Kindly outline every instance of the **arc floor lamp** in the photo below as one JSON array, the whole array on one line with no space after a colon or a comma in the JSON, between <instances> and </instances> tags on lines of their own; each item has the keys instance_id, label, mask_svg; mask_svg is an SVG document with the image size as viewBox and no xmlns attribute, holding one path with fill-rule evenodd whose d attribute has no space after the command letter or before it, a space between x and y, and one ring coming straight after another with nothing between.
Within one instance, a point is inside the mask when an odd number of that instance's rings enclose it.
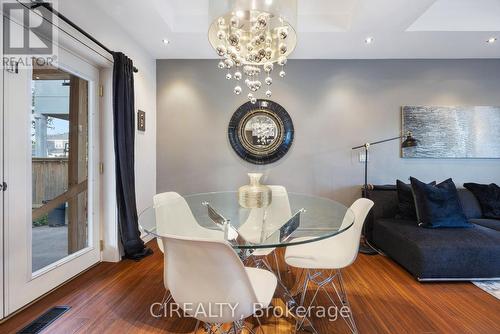
<instances>
[{"instance_id":1,"label":"arc floor lamp","mask_svg":"<svg viewBox=\"0 0 500 334\"><path fill-rule=\"evenodd\" d=\"M408 132L407 134L370 143L366 143L352 148L352 150L364 149L365 153L364 166L364 183L362 191L362 197L368 198L367 193L369 189L368 180L368 153L371 146L404 138L406 139L401 143L401 148L404 149L412 147L416 147L418 145L418 141L413 137L411 132ZM366 254L372 255L378 252L367 242L365 233L366 231L365 225L363 225L363 241L360 246L360 252Z\"/></svg>"}]
</instances>

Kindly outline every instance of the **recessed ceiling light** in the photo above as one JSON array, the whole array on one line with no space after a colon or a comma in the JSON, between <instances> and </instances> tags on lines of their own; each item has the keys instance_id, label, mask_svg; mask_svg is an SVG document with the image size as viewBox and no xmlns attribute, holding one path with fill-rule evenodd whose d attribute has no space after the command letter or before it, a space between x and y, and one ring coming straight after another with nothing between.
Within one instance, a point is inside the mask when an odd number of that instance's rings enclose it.
<instances>
[{"instance_id":1,"label":"recessed ceiling light","mask_svg":"<svg viewBox=\"0 0 500 334\"><path fill-rule=\"evenodd\" d=\"M167 39L163 39L162 42L166 45L167 45L171 42Z\"/></svg>"},{"instance_id":2,"label":"recessed ceiling light","mask_svg":"<svg viewBox=\"0 0 500 334\"><path fill-rule=\"evenodd\" d=\"M365 39L365 43L368 44L369 44L373 43L374 39L373 37L368 37Z\"/></svg>"},{"instance_id":3,"label":"recessed ceiling light","mask_svg":"<svg viewBox=\"0 0 500 334\"><path fill-rule=\"evenodd\" d=\"M236 13L237 17L242 18L244 17L244 12L243 10L240 10L236 11Z\"/></svg>"},{"instance_id":4,"label":"recessed ceiling light","mask_svg":"<svg viewBox=\"0 0 500 334\"><path fill-rule=\"evenodd\" d=\"M265 4L268 5L272 5L273 1L274 0L265 0Z\"/></svg>"},{"instance_id":5,"label":"recessed ceiling light","mask_svg":"<svg viewBox=\"0 0 500 334\"><path fill-rule=\"evenodd\" d=\"M493 37L489 38L486 42L490 44L494 43L498 40L497 39L496 37Z\"/></svg>"}]
</instances>

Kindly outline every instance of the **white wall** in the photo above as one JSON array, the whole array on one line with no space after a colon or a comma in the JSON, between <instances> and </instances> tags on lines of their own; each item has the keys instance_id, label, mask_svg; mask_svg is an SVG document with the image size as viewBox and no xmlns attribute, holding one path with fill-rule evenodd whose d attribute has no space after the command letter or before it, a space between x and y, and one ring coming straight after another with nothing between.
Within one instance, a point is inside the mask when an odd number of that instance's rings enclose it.
<instances>
[{"instance_id":1,"label":"white wall","mask_svg":"<svg viewBox=\"0 0 500 334\"><path fill-rule=\"evenodd\" d=\"M132 59L139 72L134 75L135 85L135 107L146 112L146 132L136 132L136 190L138 211L140 212L152 203L152 197L156 192L156 61L112 19L96 7L92 1L70 0L59 1L59 11L93 36L111 50L123 52ZM103 158L105 162L104 189L102 196L102 202L107 208L102 217L105 232L116 231L116 211L113 211L114 191L114 171L112 113L110 106L112 81L110 77L112 72L109 68L101 71L101 80L104 84L106 103L101 107L103 126ZM115 261L119 260L118 245L115 236L105 233L105 250L103 256L104 260Z\"/></svg>"},{"instance_id":2,"label":"white wall","mask_svg":"<svg viewBox=\"0 0 500 334\"><path fill-rule=\"evenodd\" d=\"M214 60L160 60L157 64L158 131L157 142L157 191L176 191L182 194L220 190L235 190L241 185L248 182L245 172L261 169L267 173L267 184L283 184L291 191L323 195L349 204L360 192L360 187L363 182L363 165L350 148L364 143L397 136L401 132L400 109L402 105L500 105L500 60L291 60L287 66L287 77L283 80L274 79L272 99L284 106L293 119L295 130L293 147L284 159L275 165L261 168L247 164L234 154L227 140L227 125L234 111L246 101L244 96L235 96L232 92L234 82L228 82ZM410 175L429 181L452 177L460 187L464 181L500 183L500 160L401 159L397 142L390 142L372 147L369 168L369 182L375 184L395 183L396 177L406 181Z\"/></svg>"}]
</instances>

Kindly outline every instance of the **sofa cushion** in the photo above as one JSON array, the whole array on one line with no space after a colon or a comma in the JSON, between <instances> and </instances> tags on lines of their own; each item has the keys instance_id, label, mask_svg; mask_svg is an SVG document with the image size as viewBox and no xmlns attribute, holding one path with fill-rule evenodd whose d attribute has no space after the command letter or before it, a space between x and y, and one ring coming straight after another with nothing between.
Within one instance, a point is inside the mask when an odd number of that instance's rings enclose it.
<instances>
[{"instance_id":1,"label":"sofa cushion","mask_svg":"<svg viewBox=\"0 0 500 334\"><path fill-rule=\"evenodd\" d=\"M500 231L500 220L494 219L469 219L469 222L475 224L483 226L488 228L493 229L497 231Z\"/></svg>"},{"instance_id":2,"label":"sofa cushion","mask_svg":"<svg viewBox=\"0 0 500 334\"><path fill-rule=\"evenodd\" d=\"M400 180L396 180L396 184L398 200L398 212L395 218L404 219L409 219L416 220L417 216L414 197L411 185L407 184ZM434 185L437 183L434 181L428 184Z\"/></svg>"},{"instance_id":3,"label":"sofa cushion","mask_svg":"<svg viewBox=\"0 0 500 334\"><path fill-rule=\"evenodd\" d=\"M370 241L372 238L371 234L373 223L374 221L380 218L393 218L397 215L398 209L398 203L396 187L395 185L374 185L373 190L369 190L367 193L368 198L375 202L375 204L369 214L365 222L364 228L365 235Z\"/></svg>"},{"instance_id":4,"label":"sofa cushion","mask_svg":"<svg viewBox=\"0 0 500 334\"><path fill-rule=\"evenodd\" d=\"M450 227L469 227L474 226L468 223L463 211L455 184L453 183L452 179L448 179L436 185L428 185L412 177L410 179L415 200L417 212L418 222L419 226L431 228Z\"/></svg>"},{"instance_id":5,"label":"sofa cushion","mask_svg":"<svg viewBox=\"0 0 500 334\"><path fill-rule=\"evenodd\" d=\"M472 192L468 190L463 188L457 189L461 204L465 215L467 219L482 218L482 211L480 205L478 201Z\"/></svg>"},{"instance_id":6,"label":"sofa cushion","mask_svg":"<svg viewBox=\"0 0 500 334\"><path fill-rule=\"evenodd\" d=\"M465 183L463 186L472 192L479 202L481 206L482 212L484 218L496 219L500 219L500 187L493 183L488 185L484 184L470 183Z\"/></svg>"},{"instance_id":7,"label":"sofa cushion","mask_svg":"<svg viewBox=\"0 0 500 334\"><path fill-rule=\"evenodd\" d=\"M500 233L495 230L478 225L474 228L466 229L424 229L416 226L416 221L392 219L378 219L373 223L372 241L376 247L380 248L390 257L408 270L411 274L420 279L459 278L500 278Z\"/></svg>"}]
</instances>

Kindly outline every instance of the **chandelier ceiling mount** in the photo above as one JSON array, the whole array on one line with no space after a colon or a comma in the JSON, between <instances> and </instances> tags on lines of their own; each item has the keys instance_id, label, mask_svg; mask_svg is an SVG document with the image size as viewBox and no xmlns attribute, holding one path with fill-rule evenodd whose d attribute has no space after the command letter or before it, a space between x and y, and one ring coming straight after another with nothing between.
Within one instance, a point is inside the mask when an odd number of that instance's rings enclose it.
<instances>
[{"instance_id":1,"label":"chandelier ceiling mount","mask_svg":"<svg viewBox=\"0 0 500 334\"><path fill-rule=\"evenodd\" d=\"M289 56L295 48L297 40L296 33L293 25L296 20L296 0L255 0L250 2L243 0L211 0L211 15L213 19L209 29L209 40L216 53L220 58L218 66L221 70L226 72L225 78L230 81L235 80L235 85L233 91L236 95L241 95L245 89L249 91L247 97L252 103L256 103L258 92L265 90L265 97L270 98L272 94L271 86L275 77L285 78L286 74L285 67Z\"/></svg>"}]
</instances>

